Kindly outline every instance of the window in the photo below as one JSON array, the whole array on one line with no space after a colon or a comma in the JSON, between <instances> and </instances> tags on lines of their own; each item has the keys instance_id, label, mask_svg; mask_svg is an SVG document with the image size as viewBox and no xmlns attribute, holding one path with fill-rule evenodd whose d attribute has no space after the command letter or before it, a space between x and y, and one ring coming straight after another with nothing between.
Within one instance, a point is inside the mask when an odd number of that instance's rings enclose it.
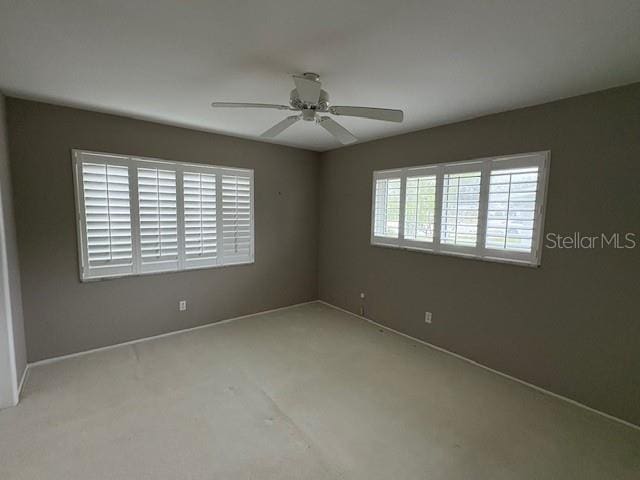
<instances>
[{"instance_id":1,"label":"window","mask_svg":"<svg viewBox=\"0 0 640 480\"><path fill-rule=\"evenodd\" d=\"M254 262L253 193L253 170L248 170L164 161L73 150L73 163L78 215L78 238L80 257L80 271L82 280L147 273L183 270Z\"/></svg>"},{"instance_id":2,"label":"window","mask_svg":"<svg viewBox=\"0 0 640 480\"><path fill-rule=\"evenodd\" d=\"M548 151L534 153L373 172L372 244L420 250L433 253L450 254L539 266L549 155Z\"/></svg>"}]
</instances>

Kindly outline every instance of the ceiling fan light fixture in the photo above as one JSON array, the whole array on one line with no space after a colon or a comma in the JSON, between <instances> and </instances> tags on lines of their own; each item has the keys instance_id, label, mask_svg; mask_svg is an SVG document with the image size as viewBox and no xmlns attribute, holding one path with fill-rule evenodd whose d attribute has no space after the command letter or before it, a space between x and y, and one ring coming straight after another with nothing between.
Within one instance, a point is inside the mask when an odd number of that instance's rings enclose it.
<instances>
[{"instance_id":1,"label":"ceiling fan light fixture","mask_svg":"<svg viewBox=\"0 0 640 480\"><path fill-rule=\"evenodd\" d=\"M314 109L303 109L302 112L302 119L305 121L315 121L316 119L316 110Z\"/></svg>"}]
</instances>

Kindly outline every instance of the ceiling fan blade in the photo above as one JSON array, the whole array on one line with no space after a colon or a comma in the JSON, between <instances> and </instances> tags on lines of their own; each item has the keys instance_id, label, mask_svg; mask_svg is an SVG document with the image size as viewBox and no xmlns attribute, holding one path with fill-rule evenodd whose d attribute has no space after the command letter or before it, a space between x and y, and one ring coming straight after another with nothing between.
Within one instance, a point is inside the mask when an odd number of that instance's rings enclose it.
<instances>
[{"instance_id":1,"label":"ceiling fan blade","mask_svg":"<svg viewBox=\"0 0 640 480\"><path fill-rule=\"evenodd\" d=\"M321 93L321 82L302 76L294 76L293 77L299 97L305 104L317 104Z\"/></svg>"},{"instance_id":2,"label":"ceiling fan blade","mask_svg":"<svg viewBox=\"0 0 640 480\"><path fill-rule=\"evenodd\" d=\"M281 121L263 133L260 137L269 138L274 138L286 129L298 121L300 117L296 115L290 116Z\"/></svg>"},{"instance_id":3,"label":"ceiling fan blade","mask_svg":"<svg viewBox=\"0 0 640 480\"><path fill-rule=\"evenodd\" d=\"M331 118L330 117L322 116L319 121L318 124L326 130L337 139L340 143L345 144L349 144L357 141L357 138L352 134L345 128Z\"/></svg>"},{"instance_id":4,"label":"ceiling fan blade","mask_svg":"<svg viewBox=\"0 0 640 480\"><path fill-rule=\"evenodd\" d=\"M365 107L343 106L333 106L329 108L329 112L336 115L341 115L365 118L393 122L403 122L403 110L388 109Z\"/></svg>"},{"instance_id":5,"label":"ceiling fan blade","mask_svg":"<svg viewBox=\"0 0 640 480\"><path fill-rule=\"evenodd\" d=\"M255 103L245 103L223 102L214 102L210 105L215 108L223 107L224 108L264 108L268 109L289 110L291 107L284 105L271 104Z\"/></svg>"}]
</instances>

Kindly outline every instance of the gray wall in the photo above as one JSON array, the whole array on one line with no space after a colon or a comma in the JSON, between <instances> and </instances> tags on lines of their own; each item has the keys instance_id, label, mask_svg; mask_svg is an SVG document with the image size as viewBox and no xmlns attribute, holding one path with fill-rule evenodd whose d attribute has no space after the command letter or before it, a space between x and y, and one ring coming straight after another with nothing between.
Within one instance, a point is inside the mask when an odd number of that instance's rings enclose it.
<instances>
[{"instance_id":1,"label":"gray wall","mask_svg":"<svg viewBox=\"0 0 640 480\"><path fill-rule=\"evenodd\" d=\"M542 387L640 425L640 325L639 250L545 250L538 269L373 247L369 243L372 170L548 149L552 152L546 232L592 234L640 231L640 83L626 87L486 117L319 154L108 115L14 99L8 99L11 162L29 357L32 361L216 321L225 318L319 298L358 313L362 305L370 318ZM126 278L86 284L79 283L70 152L73 147L186 161L254 168L256 183L256 265ZM185 298L189 304L187 313L177 313L177 300ZM428 327L423 320L425 311L434 312L434 323ZM363 303L358 296L362 290L368 295Z\"/></svg>"},{"instance_id":2,"label":"gray wall","mask_svg":"<svg viewBox=\"0 0 640 480\"><path fill-rule=\"evenodd\" d=\"M368 294L364 304L367 317L529 382L640 425L640 250L544 250L539 269L370 246L370 206L373 170L551 149L551 167L545 232L596 234L634 231L640 242L640 83L620 88L340 149L322 155L320 194L319 298L357 313L361 306L359 292ZM433 311L433 325L424 324L424 311Z\"/></svg>"},{"instance_id":3,"label":"gray wall","mask_svg":"<svg viewBox=\"0 0 640 480\"><path fill-rule=\"evenodd\" d=\"M17 399L13 398L13 391L22 378L27 364L20 282L20 274L11 188L11 174L9 165L7 128L5 110L5 97L0 94L0 343L0 406L12 405ZM12 349L8 346L12 342Z\"/></svg>"},{"instance_id":4,"label":"gray wall","mask_svg":"<svg viewBox=\"0 0 640 480\"><path fill-rule=\"evenodd\" d=\"M317 299L317 181L319 162L317 153L120 117L10 98L7 103L16 219L21 264L25 322L29 362L204 324L228 318ZM255 170L255 264L83 283L79 282L74 199L70 152L72 148L86 149L183 161L251 168ZM178 313L179 299L187 299L188 311Z\"/></svg>"}]
</instances>

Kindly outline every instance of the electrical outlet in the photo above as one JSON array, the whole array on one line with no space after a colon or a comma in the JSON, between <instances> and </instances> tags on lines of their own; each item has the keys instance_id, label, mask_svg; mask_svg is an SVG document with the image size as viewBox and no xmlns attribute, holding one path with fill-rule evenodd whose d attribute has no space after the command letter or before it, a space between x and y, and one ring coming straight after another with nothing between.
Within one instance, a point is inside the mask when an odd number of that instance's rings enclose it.
<instances>
[{"instance_id":1,"label":"electrical outlet","mask_svg":"<svg viewBox=\"0 0 640 480\"><path fill-rule=\"evenodd\" d=\"M425 323L431 324L432 322L432 313L430 312L425 312Z\"/></svg>"},{"instance_id":2,"label":"electrical outlet","mask_svg":"<svg viewBox=\"0 0 640 480\"><path fill-rule=\"evenodd\" d=\"M179 301L179 311L186 311L187 307L186 300L183 300Z\"/></svg>"},{"instance_id":3,"label":"electrical outlet","mask_svg":"<svg viewBox=\"0 0 640 480\"><path fill-rule=\"evenodd\" d=\"M360 292L360 297L361 299L365 299L365 294L363 291L361 294Z\"/></svg>"}]
</instances>

